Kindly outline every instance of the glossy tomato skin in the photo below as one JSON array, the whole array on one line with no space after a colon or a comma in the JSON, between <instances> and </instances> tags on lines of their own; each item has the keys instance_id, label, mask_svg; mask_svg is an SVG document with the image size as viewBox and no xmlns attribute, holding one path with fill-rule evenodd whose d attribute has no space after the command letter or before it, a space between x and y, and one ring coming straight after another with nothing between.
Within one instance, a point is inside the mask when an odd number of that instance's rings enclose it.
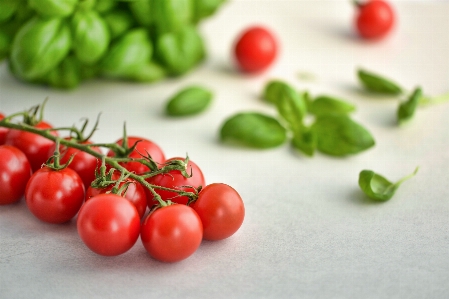
<instances>
[{"instance_id":1,"label":"glossy tomato skin","mask_svg":"<svg viewBox=\"0 0 449 299\"><path fill-rule=\"evenodd\" d=\"M123 197L113 194L99 194L86 202L82 207L77 218L77 229L80 237L87 247L97 254L105 256L114 256L122 254L131 249L138 239L140 231L140 217L134 205Z\"/></svg>"},{"instance_id":2,"label":"glossy tomato skin","mask_svg":"<svg viewBox=\"0 0 449 299\"><path fill-rule=\"evenodd\" d=\"M19 201L23 197L27 183L32 173L31 167L24 153L15 147L8 145L0 145L0 205L9 204Z\"/></svg>"},{"instance_id":3,"label":"glossy tomato skin","mask_svg":"<svg viewBox=\"0 0 449 299\"><path fill-rule=\"evenodd\" d=\"M232 236L241 226L244 220L245 212L244 204L240 196L236 190L225 184L219 183L216 183L205 186L200 192L196 201L190 206L198 213L203 225L203 238L207 240L221 240Z\"/></svg>"},{"instance_id":4,"label":"glossy tomato skin","mask_svg":"<svg viewBox=\"0 0 449 299\"><path fill-rule=\"evenodd\" d=\"M5 144L6 138L7 132L8 134L9 129L4 127L0 127L0 145L1 145ZM4 114L0 113L0 120L4 118Z\"/></svg>"},{"instance_id":5,"label":"glossy tomato skin","mask_svg":"<svg viewBox=\"0 0 449 299\"><path fill-rule=\"evenodd\" d=\"M128 147L132 147L138 141L136 148L134 150L128 157L133 158L142 158L142 155L146 156L149 154L156 163L162 163L165 159L165 155L161 148L157 144L150 140L143 138L132 136L127 137L128 143ZM141 174L149 171L149 168L141 163L137 162L128 162L124 163L119 163L128 170L137 174ZM108 151L107 156L111 157L115 156L114 151ZM116 143L122 145L123 140L119 139Z\"/></svg>"},{"instance_id":6,"label":"glossy tomato skin","mask_svg":"<svg viewBox=\"0 0 449 299\"><path fill-rule=\"evenodd\" d=\"M27 157L31 165L33 172L37 171L46 162L49 157L49 150L54 146L54 142L41 136L29 132L11 129L7 134L5 144L11 145L16 147L20 149ZM35 127L41 129L49 129L53 127L50 124L44 121L40 121ZM51 134L58 137L58 133L55 131L51 131Z\"/></svg>"},{"instance_id":7,"label":"glossy tomato skin","mask_svg":"<svg viewBox=\"0 0 449 299\"><path fill-rule=\"evenodd\" d=\"M188 178L184 177L180 171L173 171L163 174L159 174L148 179L147 182L151 184L172 189L177 189L189 192L194 192L193 188L184 186L190 186L197 188L206 184L203 173L197 164L190 159L187 165L187 173L192 173L192 176ZM159 194L163 200L170 200L173 202L186 205L189 199L187 196L180 196L175 192L163 190L155 188L155 192ZM153 205L158 203L151 192L151 191L145 188L145 190L147 197L148 205L151 209ZM178 157L167 159L166 162L173 160L185 160L184 158Z\"/></svg>"},{"instance_id":8,"label":"glossy tomato skin","mask_svg":"<svg viewBox=\"0 0 449 299\"><path fill-rule=\"evenodd\" d=\"M358 5L358 12L355 20L355 24L357 31L362 38L367 39L376 39L381 38L391 31L394 25L395 21L395 15L394 11L392 7L387 1L379 0L372 0Z\"/></svg>"},{"instance_id":9,"label":"glossy tomato skin","mask_svg":"<svg viewBox=\"0 0 449 299\"><path fill-rule=\"evenodd\" d=\"M141 226L141 240L148 253L155 259L164 262L177 262L185 259L192 255L197 249L201 243L202 239L202 224L200 219L196 212L191 208L185 205L175 204L159 208L147 216Z\"/></svg>"},{"instance_id":10,"label":"glossy tomato skin","mask_svg":"<svg viewBox=\"0 0 449 299\"><path fill-rule=\"evenodd\" d=\"M83 181L85 188L87 189L95 178L95 173L97 166L99 166L101 162L95 157L87 153L71 147L67 147L63 145L60 145L60 154L61 152L60 164L66 164L73 155L73 159L68 167L76 171ZM55 144L49 150L48 156L52 156L55 150ZM89 147L93 150L101 154L101 149L98 147ZM91 140L79 143L85 145L92 144Z\"/></svg>"},{"instance_id":11,"label":"glossy tomato skin","mask_svg":"<svg viewBox=\"0 0 449 299\"><path fill-rule=\"evenodd\" d=\"M234 47L234 55L237 65L242 72L252 73L261 72L270 66L276 58L278 50L277 42L273 34L265 28L258 26L247 28L237 39L237 41Z\"/></svg>"},{"instance_id":12,"label":"glossy tomato skin","mask_svg":"<svg viewBox=\"0 0 449 299\"><path fill-rule=\"evenodd\" d=\"M29 180L25 192L25 199L28 207L32 214L42 221L49 223L62 223L67 222L73 218L78 212L84 201L84 185L78 174L73 170L69 168L65 168L60 170L54 170L48 167L44 166L33 174Z\"/></svg>"},{"instance_id":13,"label":"glossy tomato skin","mask_svg":"<svg viewBox=\"0 0 449 299\"><path fill-rule=\"evenodd\" d=\"M147 202L146 193L143 186L141 184L130 178L129 178L120 184L121 188L126 182L130 182L126 191L124 197L132 203L136 208L138 212L140 218L144 218L143 217L146 211L147 206ZM115 184L113 184L103 188L96 188L89 186L86 191L85 200L87 201L96 195L103 194L107 192L111 191ZM120 175L118 172L114 172L112 179L115 180L119 179Z\"/></svg>"}]
</instances>

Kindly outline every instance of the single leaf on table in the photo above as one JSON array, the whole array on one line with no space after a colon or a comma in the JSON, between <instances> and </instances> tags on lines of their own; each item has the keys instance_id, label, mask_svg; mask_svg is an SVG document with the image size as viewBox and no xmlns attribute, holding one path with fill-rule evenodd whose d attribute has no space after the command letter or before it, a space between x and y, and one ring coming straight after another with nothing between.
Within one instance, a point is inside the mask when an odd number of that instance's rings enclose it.
<instances>
[{"instance_id":1,"label":"single leaf on table","mask_svg":"<svg viewBox=\"0 0 449 299\"><path fill-rule=\"evenodd\" d=\"M328 114L317 117L311 128L317 139L317 149L326 154L333 156L344 156L358 153L368 149L375 145L375 141L370 132L362 126L354 121L348 116L344 114Z\"/></svg>"},{"instance_id":2,"label":"single leaf on table","mask_svg":"<svg viewBox=\"0 0 449 299\"><path fill-rule=\"evenodd\" d=\"M398 108L397 113L398 124L402 124L410 120L413 116L420 101L422 97L422 91L418 86L410 96L407 101L401 103Z\"/></svg>"},{"instance_id":3,"label":"single leaf on table","mask_svg":"<svg viewBox=\"0 0 449 299\"><path fill-rule=\"evenodd\" d=\"M404 181L409 179L415 175L418 170L418 166L413 173L405 177L394 183L391 182L381 175L374 172L370 170L362 170L359 175L359 179L358 183L362 191L370 198L377 201L386 201L392 198L398 188Z\"/></svg>"},{"instance_id":4,"label":"single leaf on table","mask_svg":"<svg viewBox=\"0 0 449 299\"><path fill-rule=\"evenodd\" d=\"M280 124L278 120L270 116L254 112L241 112L226 119L220 130L220 136L222 141L226 143L255 148L263 149L276 147L281 145L285 142L287 135L286 129Z\"/></svg>"},{"instance_id":5,"label":"single leaf on table","mask_svg":"<svg viewBox=\"0 0 449 299\"><path fill-rule=\"evenodd\" d=\"M309 112L317 116L325 114L333 114L331 113L340 114L347 114L352 112L356 110L356 107L352 104L344 100L329 96L325 95L317 97L309 103Z\"/></svg>"},{"instance_id":6,"label":"single leaf on table","mask_svg":"<svg viewBox=\"0 0 449 299\"><path fill-rule=\"evenodd\" d=\"M213 97L213 93L209 89L199 86L188 86L177 93L172 97L169 100L166 107L166 114L172 116L185 116L190 115L197 114L205 110L209 106L211 102Z\"/></svg>"},{"instance_id":7,"label":"single leaf on table","mask_svg":"<svg viewBox=\"0 0 449 299\"><path fill-rule=\"evenodd\" d=\"M358 77L363 86L368 90L372 92L383 94L392 95L397 95L402 94L403 90L398 84L391 80L379 75L369 71L361 69L360 68L357 72Z\"/></svg>"}]
</instances>

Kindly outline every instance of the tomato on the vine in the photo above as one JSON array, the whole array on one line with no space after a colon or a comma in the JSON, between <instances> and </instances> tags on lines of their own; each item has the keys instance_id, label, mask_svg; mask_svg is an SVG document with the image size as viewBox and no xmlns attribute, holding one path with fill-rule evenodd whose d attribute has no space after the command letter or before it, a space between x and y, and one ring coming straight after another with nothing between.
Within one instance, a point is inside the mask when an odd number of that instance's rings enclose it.
<instances>
[{"instance_id":1,"label":"tomato on the vine","mask_svg":"<svg viewBox=\"0 0 449 299\"><path fill-rule=\"evenodd\" d=\"M44 166L32 175L27 184L25 191L25 199L28 207L32 214L42 221L50 223L63 223L72 219L78 212L84 201L84 185L78 174L73 170L69 168L65 168L56 170L46 166Z\"/></svg>"},{"instance_id":2,"label":"tomato on the vine","mask_svg":"<svg viewBox=\"0 0 449 299\"><path fill-rule=\"evenodd\" d=\"M139 236L140 230L140 217L134 205L126 199L116 194L109 193L97 195L85 202L79 212L77 219L77 229L80 237L87 247L96 253L105 256L115 256L126 252L135 244Z\"/></svg>"},{"instance_id":3,"label":"tomato on the vine","mask_svg":"<svg viewBox=\"0 0 449 299\"><path fill-rule=\"evenodd\" d=\"M277 42L273 34L267 29L259 26L255 26L247 29L238 37L234 47L234 56L238 66L241 71L251 73L263 71L271 65L277 56L278 48Z\"/></svg>"},{"instance_id":4,"label":"tomato on the vine","mask_svg":"<svg viewBox=\"0 0 449 299\"><path fill-rule=\"evenodd\" d=\"M7 132L8 134L9 129L4 127L0 127L0 145L6 144L5 143L6 139ZM0 120L4 119L4 114L0 113Z\"/></svg>"},{"instance_id":5,"label":"tomato on the vine","mask_svg":"<svg viewBox=\"0 0 449 299\"><path fill-rule=\"evenodd\" d=\"M139 183L133 179L128 178L119 184L119 189L125 185L123 184L129 183L125 193L123 197L130 201L136 208L141 219L143 217L146 211L147 206L147 202L145 188ZM89 186L86 191L85 200L87 201L91 198L97 195L106 193L112 190L115 184L112 184L108 186L103 188L96 188ZM114 172L112 176L112 180L117 180L120 178L120 174L118 172Z\"/></svg>"},{"instance_id":6,"label":"tomato on the vine","mask_svg":"<svg viewBox=\"0 0 449 299\"><path fill-rule=\"evenodd\" d=\"M68 167L76 171L83 181L85 188L87 189L95 178L95 171L100 162L98 159L90 154L72 147L67 147L61 144L59 150L61 154L60 163L63 164L67 163L72 156L74 157ZM55 150L55 145L53 145L48 152L48 156L52 156ZM101 154L101 148L93 146L89 149L91 149ZM92 141L84 141L79 144L87 145L92 144ZM66 137L65 140L70 140L70 137Z\"/></svg>"},{"instance_id":7,"label":"tomato on the vine","mask_svg":"<svg viewBox=\"0 0 449 299\"><path fill-rule=\"evenodd\" d=\"M144 156L150 155L153 160L157 163L161 163L165 160L165 156L163 151L157 144L152 141L147 139L134 136L127 136L127 144L129 148L130 148L137 143L135 149L126 157L132 158L136 158L138 159ZM120 164L128 170L137 174L141 174L149 171L149 168L141 163L137 162L124 162ZM117 155L111 149L107 154L108 157L113 157ZM115 142L119 145L123 145L123 139L120 139Z\"/></svg>"},{"instance_id":8,"label":"tomato on the vine","mask_svg":"<svg viewBox=\"0 0 449 299\"><path fill-rule=\"evenodd\" d=\"M188 160L186 172L192 177L184 177L182 173L178 170L173 170L166 173L157 175L148 179L147 182L151 184L167 188L180 190L188 192L195 192L194 188L198 188L201 186L205 186L205 178L200 168L193 161ZM187 196L179 196L177 192L154 188L154 191L164 200L170 200L173 202L186 205L189 199ZM153 205L158 203L155 199L151 191L145 188L147 196L148 205L151 209ZM173 160L185 160L184 158L174 157L165 161L166 163Z\"/></svg>"},{"instance_id":9,"label":"tomato on the vine","mask_svg":"<svg viewBox=\"0 0 449 299\"><path fill-rule=\"evenodd\" d=\"M376 39L380 38L384 36L391 31L395 22L395 14L393 9L391 5L387 1L383 0L370 0L366 2L356 2L357 6L357 12L355 20L355 26L359 34L362 38L369 39Z\"/></svg>"},{"instance_id":10,"label":"tomato on the vine","mask_svg":"<svg viewBox=\"0 0 449 299\"><path fill-rule=\"evenodd\" d=\"M237 191L228 185L220 183L213 183L205 187L200 191L197 200L190 206L198 213L203 225L203 238L207 240L221 240L229 237L232 235L239 229L243 222L245 214L245 210L243 202Z\"/></svg>"},{"instance_id":11,"label":"tomato on the vine","mask_svg":"<svg viewBox=\"0 0 449 299\"><path fill-rule=\"evenodd\" d=\"M13 203L19 201L24 194L26 186L32 172L30 164L24 153L15 147L8 145L0 145L0 205Z\"/></svg>"},{"instance_id":12,"label":"tomato on the vine","mask_svg":"<svg viewBox=\"0 0 449 299\"><path fill-rule=\"evenodd\" d=\"M201 243L203 232L201 220L195 211L186 205L174 204L164 207L158 208L147 216L141 226L141 240L148 253L155 259L165 262L176 262L187 258L195 252Z\"/></svg>"},{"instance_id":13,"label":"tomato on the vine","mask_svg":"<svg viewBox=\"0 0 449 299\"><path fill-rule=\"evenodd\" d=\"M5 144L11 145L16 147L20 149L27 157L31 165L33 172L38 170L47 160L51 155L49 155L49 150L54 146L54 142L46 138L36 134L30 132L12 129L11 129L6 136ZM41 121L35 125L36 128L41 129L51 129L52 127L50 124L44 121ZM51 134L55 136L59 136L58 135L57 131L51 131Z\"/></svg>"}]
</instances>

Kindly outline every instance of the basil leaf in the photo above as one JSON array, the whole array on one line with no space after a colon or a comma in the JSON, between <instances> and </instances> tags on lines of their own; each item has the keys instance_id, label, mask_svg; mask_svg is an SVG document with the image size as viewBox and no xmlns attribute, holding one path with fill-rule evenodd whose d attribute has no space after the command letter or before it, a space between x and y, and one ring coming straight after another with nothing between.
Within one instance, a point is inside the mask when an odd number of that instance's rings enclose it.
<instances>
[{"instance_id":1,"label":"basil leaf","mask_svg":"<svg viewBox=\"0 0 449 299\"><path fill-rule=\"evenodd\" d=\"M402 124L406 122L412 118L418 105L420 100L422 97L422 92L421 88L416 88L407 101L404 102L400 104L398 109L397 112L397 117L399 124Z\"/></svg>"},{"instance_id":2,"label":"basil leaf","mask_svg":"<svg viewBox=\"0 0 449 299\"><path fill-rule=\"evenodd\" d=\"M190 86L183 89L170 98L167 104L166 109L166 113L171 116L185 116L190 115L197 114L205 110L210 104L212 100L213 95L211 91L205 88L198 86Z\"/></svg>"},{"instance_id":3,"label":"basil leaf","mask_svg":"<svg viewBox=\"0 0 449 299\"><path fill-rule=\"evenodd\" d=\"M115 7L118 3L118 1L114 0L96 0L94 6L95 4L94 8L97 12L101 13L105 13L109 11ZM131 1L130 3L140 2L144 2L142 1Z\"/></svg>"},{"instance_id":4,"label":"basil leaf","mask_svg":"<svg viewBox=\"0 0 449 299\"><path fill-rule=\"evenodd\" d=\"M288 88L288 84L284 82L277 80L273 80L268 82L265 86L262 97L264 100L270 103L274 104L277 102L281 95L282 90Z\"/></svg>"},{"instance_id":5,"label":"basil leaf","mask_svg":"<svg viewBox=\"0 0 449 299\"><path fill-rule=\"evenodd\" d=\"M58 66L53 69L46 75L48 84L53 87L56 88L68 89L72 89L78 86L81 80L81 76L80 65L76 58L72 56L67 56Z\"/></svg>"},{"instance_id":6,"label":"basil leaf","mask_svg":"<svg viewBox=\"0 0 449 299\"><path fill-rule=\"evenodd\" d=\"M215 12L223 3L227 1L228 0L193 0L194 9L193 13L194 11L193 21L196 23L203 19L208 17L215 13Z\"/></svg>"},{"instance_id":7,"label":"basil leaf","mask_svg":"<svg viewBox=\"0 0 449 299\"><path fill-rule=\"evenodd\" d=\"M18 2L20 1L14 0L4 0L0 1L0 23L4 23L8 21L15 13L18 8Z\"/></svg>"},{"instance_id":8,"label":"basil leaf","mask_svg":"<svg viewBox=\"0 0 449 299\"><path fill-rule=\"evenodd\" d=\"M255 112L242 112L230 117L225 121L220 130L220 136L222 141L226 143L261 149L271 148L279 146L285 142L287 134L286 129L273 117Z\"/></svg>"},{"instance_id":9,"label":"basil leaf","mask_svg":"<svg viewBox=\"0 0 449 299\"><path fill-rule=\"evenodd\" d=\"M152 0L150 3L151 14L154 19L154 24L158 35L159 34L170 33L175 32L182 29L187 25L191 24L193 17L193 0Z\"/></svg>"},{"instance_id":10,"label":"basil leaf","mask_svg":"<svg viewBox=\"0 0 449 299\"><path fill-rule=\"evenodd\" d=\"M128 30L134 26L134 20L131 14L121 10L116 9L109 12L103 16L103 18L107 25L110 31L111 39L114 39L125 34ZM138 2L131 2L134 3L140 3Z\"/></svg>"},{"instance_id":11,"label":"basil leaf","mask_svg":"<svg viewBox=\"0 0 449 299\"><path fill-rule=\"evenodd\" d=\"M133 80L140 82L154 82L162 79L166 77L167 75L166 70L161 66L153 62L150 62L143 64L140 68L136 69L134 73L130 74L128 77Z\"/></svg>"},{"instance_id":12,"label":"basil leaf","mask_svg":"<svg viewBox=\"0 0 449 299\"><path fill-rule=\"evenodd\" d=\"M25 23L17 33L14 39L11 47L10 60L12 70L15 75L22 79L29 80L34 80L43 76L60 63L67 55L71 49L72 41L70 26L66 23L65 19L59 18L49 18L47 19L36 17Z\"/></svg>"},{"instance_id":13,"label":"basil leaf","mask_svg":"<svg viewBox=\"0 0 449 299\"><path fill-rule=\"evenodd\" d=\"M313 156L315 151L317 147L317 137L314 131L313 132L310 128L304 127L296 132L295 132L292 139L292 143L293 147L308 156Z\"/></svg>"},{"instance_id":14,"label":"basil leaf","mask_svg":"<svg viewBox=\"0 0 449 299\"><path fill-rule=\"evenodd\" d=\"M141 0L137 1L130 1L129 4L130 9L134 17L140 25L147 26L151 26L154 21L154 15L152 3L153 0Z\"/></svg>"},{"instance_id":15,"label":"basil leaf","mask_svg":"<svg viewBox=\"0 0 449 299\"><path fill-rule=\"evenodd\" d=\"M389 79L383 77L377 74L362 69L358 69L358 77L363 86L368 90L374 92L384 94L393 95L397 95L403 93L403 89L396 83Z\"/></svg>"},{"instance_id":16,"label":"basil leaf","mask_svg":"<svg viewBox=\"0 0 449 299\"><path fill-rule=\"evenodd\" d=\"M417 167L413 173L399 180L398 182L394 183L391 182L384 177L370 170L362 170L359 175L359 180L358 182L361 189L368 197L374 200L381 201L386 201L392 198L398 188L404 181L409 179L417 173L418 169Z\"/></svg>"},{"instance_id":17,"label":"basil leaf","mask_svg":"<svg viewBox=\"0 0 449 299\"><path fill-rule=\"evenodd\" d=\"M133 77L135 73L139 71L150 60L153 50L152 45L147 35L147 31L144 29L135 29L128 32L112 44L110 49L102 60L102 71L105 76L113 78L124 78L128 79Z\"/></svg>"},{"instance_id":18,"label":"basil leaf","mask_svg":"<svg viewBox=\"0 0 449 299\"><path fill-rule=\"evenodd\" d=\"M330 113L339 114L345 114L353 112L356 109L354 105L343 100L328 96L323 95L318 97L314 99L316 100L311 101L309 105L309 112L317 116L325 114L332 114Z\"/></svg>"},{"instance_id":19,"label":"basil leaf","mask_svg":"<svg viewBox=\"0 0 449 299\"><path fill-rule=\"evenodd\" d=\"M77 12L72 19L73 45L74 52L78 60L86 64L94 64L105 54L108 48L110 40L110 33L107 25L97 12L89 10L84 12L84 11Z\"/></svg>"},{"instance_id":20,"label":"basil leaf","mask_svg":"<svg viewBox=\"0 0 449 299\"><path fill-rule=\"evenodd\" d=\"M288 125L291 130L295 131L302 126L302 122L307 112L307 105L303 95L299 93L291 87L287 85L281 85L278 91L278 98L275 103L278 111L281 117L286 121Z\"/></svg>"},{"instance_id":21,"label":"basil leaf","mask_svg":"<svg viewBox=\"0 0 449 299\"><path fill-rule=\"evenodd\" d=\"M66 17L72 14L78 4L79 0L63 0L65 1L57 0L28 0L29 6L38 12L41 16L48 17Z\"/></svg>"},{"instance_id":22,"label":"basil leaf","mask_svg":"<svg viewBox=\"0 0 449 299\"><path fill-rule=\"evenodd\" d=\"M157 57L172 75L180 75L187 72L189 70L203 59L205 55L205 50L203 41L196 28L192 26L185 26L183 29L174 33L169 33L159 36L157 43Z\"/></svg>"},{"instance_id":23,"label":"basil leaf","mask_svg":"<svg viewBox=\"0 0 449 299\"><path fill-rule=\"evenodd\" d=\"M334 156L344 156L358 153L367 149L375 145L375 142L371 134L363 127L344 114L326 114L317 117L311 128L317 139L317 149L326 154Z\"/></svg>"}]
</instances>

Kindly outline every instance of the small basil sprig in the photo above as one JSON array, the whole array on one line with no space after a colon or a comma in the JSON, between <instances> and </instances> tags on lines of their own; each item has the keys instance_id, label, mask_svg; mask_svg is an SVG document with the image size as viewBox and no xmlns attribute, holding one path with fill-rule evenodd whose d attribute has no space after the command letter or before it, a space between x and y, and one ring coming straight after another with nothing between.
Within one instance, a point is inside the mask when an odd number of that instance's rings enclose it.
<instances>
[{"instance_id":1,"label":"small basil sprig","mask_svg":"<svg viewBox=\"0 0 449 299\"><path fill-rule=\"evenodd\" d=\"M398 95L403 93L403 89L398 84L393 81L375 73L362 69L358 69L357 74L360 81L365 88L369 91L382 94L393 95Z\"/></svg>"},{"instance_id":2,"label":"small basil sprig","mask_svg":"<svg viewBox=\"0 0 449 299\"><path fill-rule=\"evenodd\" d=\"M234 115L226 119L220 130L220 136L222 141L226 143L254 148L263 149L276 147L282 145L285 141L287 137L287 130L280 124L278 120L270 116L255 112L243 112Z\"/></svg>"},{"instance_id":3,"label":"small basil sprig","mask_svg":"<svg viewBox=\"0 0 449 299\"><path fill-rule=\"evenodd\" d=\"M398 181L394 183L391 182L381 175L374 172L370 170L362 170L359 175L359 181L358 179L359 186L364 193L370 198L377 201L386 201L392 198L399 186L405 181L416 175L419 168L417 167L413 173L404 177Z\"/></svg>"},{"instance_id":4,"label":"small basil sprig","mask_svg":"<svg viewBox=\"0 0 449 299\"><path fill-rule=\"evenodd\" d=\"M185 116L197 114L205 110L209 106L211 102L213 97L213 93L209 89L199 86L189 86L181 90L171 97L167 103L165 111L167 115L172 116Z\"/></svg>"}]
</instances>

